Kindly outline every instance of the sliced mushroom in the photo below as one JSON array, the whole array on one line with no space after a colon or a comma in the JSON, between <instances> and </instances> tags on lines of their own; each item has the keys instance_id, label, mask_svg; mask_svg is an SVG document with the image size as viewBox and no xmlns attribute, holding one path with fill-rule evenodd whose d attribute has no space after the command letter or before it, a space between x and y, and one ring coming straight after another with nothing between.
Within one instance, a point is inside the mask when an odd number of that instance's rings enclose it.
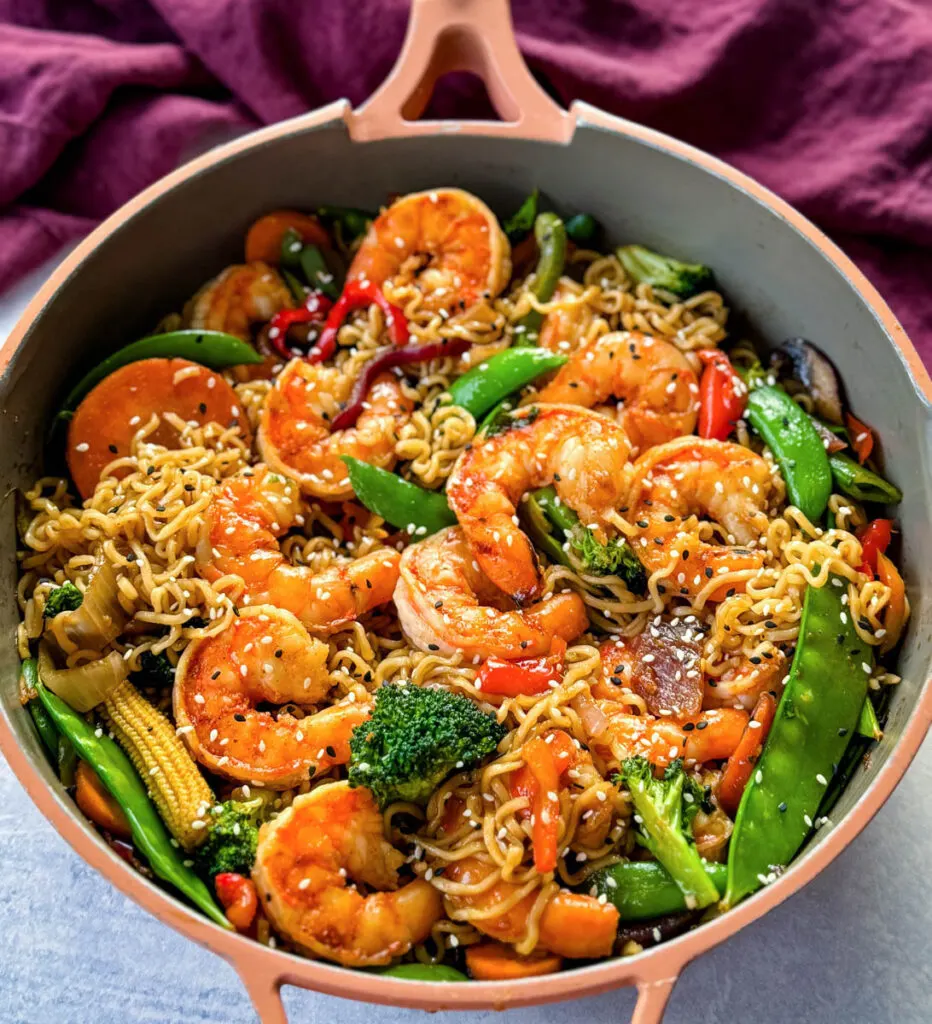
<instances>
[{"instance_id":1,"label":"sliced mushroom","mask_svg":"<svg viewBox=\"0 0 932 1024\"><path fill-rule=\"evenodd\" d=\"M771 358L771 365L779 376L790 377L800 383L813 399L816 413L822 418L834 424L843 424L843 407L840 380L831 362L814 345L802 338L791 338L783 343Z\"/></svg>"}]
</instances>

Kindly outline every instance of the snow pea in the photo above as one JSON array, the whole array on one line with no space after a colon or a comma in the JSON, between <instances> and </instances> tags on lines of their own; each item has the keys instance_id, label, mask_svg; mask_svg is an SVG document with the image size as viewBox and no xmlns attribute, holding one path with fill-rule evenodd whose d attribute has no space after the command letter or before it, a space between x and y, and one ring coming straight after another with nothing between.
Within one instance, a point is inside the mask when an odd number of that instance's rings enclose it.
<instances>
[{"instance_id":1,"label":"snow pea","mask_svg":"<svg viewBox=\"0 0 932 1024\"><path fill-rule=\"evenodd\" d=\"M535 270L532 292L538 301L547 303L552 297L564 269L567 238L565 225L557 215L552 213L539 214L534 223L534 232L539 252L538 264ZM532 346L538 343L539 333L545 315L532 308L514 327L515 346Z\"/></svg>"},{"instance_id":2,"label":"snow pea","mask_svg":"<svg viewBox=\"0 0 932 1024\"><path fill-rule=\"evenodd\" d=\"M832 475L827 454L820 438L807 413L781 389L766 385L752 390L748 398L746 416L770 448L782 472L790 500L811 522L817 523L825 511L832 488Z\"/></svg>"},{"instance_id":3,"label":"snow pea","mask_svg":"<svg viewBox=\"0 0 932 1024\"><path fill-rule=\"evenodd\" d=\"M865 700L858 720L857 729L858 735L871 740L878 741L884 736L874 705L869 696Z\"/></svg>"},{"instance_id":4,"label":"snow pea","mask_svg":"<svg viewBox=\"0 0 932 1024\"><path fill-rule=\"evenodd\" d=\"M457 379L451 386L449 391L452 403L465 409L478 419L509 395L530 383L543 374L559 368L566 363L567 357L537 348L518 348L512 347L501 352L474 367Z\"/></svg>"},{"instance_id":5,"label":"snow pea","mask_svg":"<svg viewBox=\"0 0 932 1024\"><path fill-rule=\"evenodd\" d=\"M598 897L604 895L619 911L621 921L633 921L649 919L687 910L683 892L662 865L655 861L625 861L600 869L587 880L588 891ZM720 893L724 892L727 870L724 864L704 862L706 872Z\"/></svg>"},{"instance_id":6,"label":"snow pea","mask_svg":"<svg viewBox=\"0 0 932 1024\"><path fill-rule=\"evenodd\" d=\"M795 856L811 829L833 775L855 733L866 695L873 660L869 646L859 637L846 603L847 581L830 575L825 586L808 588L804 601L799 637L789 678L761 757L739 805L729 849L726 903L732 905L767 882Z\"/></svg>"},{"instance_id":7,"label":"snow pea","mask_svg":"<svg viewBox=\"0 0 932 1024\"><path fill-rule=\"evenodd\" d=\"M37 696L28 701L27 706L38 734L46 751L53 763L57 766L59 743L59 735L53 721ZM35 691L38 680L37 661L31 658L25 660L22 664L22 673L25 686L29 691Z\"/></svg>"},{"instance_id":8,"label":"snow pea","mask_svg":"<svg viewBox=\"0 0 932 1024\"><path fill-rule=\"evenodd\" d=\"M72 743L78 754L95 771L106 788L120 806L129 822L135 846L145 857L156 876L172 885L216 923L230 930L232 926L204 883L182 860L183 854L172 844L169 835L138 774L124 751L105 733L98 736L93 725L40 683L35 686L38 696L60 733Z\"/></svg>"},{"instance_id":9,"label":"snow pea","mask_svg":"<svg viewBox=\"0 0 932 1024\"><path fill-rule=\"evenodd\" d=\"M85 375L71 390L63 401L59 417L70 414L95 385L117 369L134 362L151 358L183 358L218 370L237 365L262 363L262 357L250 344L224 332L186 329L146 337L121 348L102 361Z\"/></svg>"},{"instance_id":10,"label":"snow pea","mask_svg":"<svg viewBox=\"0 0 932 1024\"><path fill-rule=\"evenodd\" d=\"M898 504L902 499L902 492L894 485L885 480L876 473L847 456L836 452L828 459L835 484L841 492L859 501L886 504Z\"/></svg>"},{"instance_id":11,"label":"snow pea","mask_svg":"<svg viewBox=\"0 0 932 1024\"><path fill-rule=\"evenodd\" d=\"M386 976L418 981L439 982L461 982L470 981L467 976L455 968L442 964L402 963L381 970L377 973Z\"/></svg>"},{"instance_id":12,"label":"snow pea","mask_svg":"<svg viewBox=\"0 0 932 1024\"><path fill-rule=\"evenodd\" d=\"M349 456L340 456L348 469L350 481L357 498L366 508L380 516L393 525L419 538L435 533L448 526L454 525L457 521L442 492L429 491L412 483L393 473Z\"/></svg>"},{"instance_id":13,"label":"snow pea","mask_svg":"<svg viewBox=\"0 0 932 1024\"><path fill-rule=\"evenodd\" d=\"M312 289L319 291L332 300L336 300L340 294L340 289L326 262L323 254L319 247L312 245L305 245L300 252L299 261L304 275Z\"/></svg>"}]
</instances>

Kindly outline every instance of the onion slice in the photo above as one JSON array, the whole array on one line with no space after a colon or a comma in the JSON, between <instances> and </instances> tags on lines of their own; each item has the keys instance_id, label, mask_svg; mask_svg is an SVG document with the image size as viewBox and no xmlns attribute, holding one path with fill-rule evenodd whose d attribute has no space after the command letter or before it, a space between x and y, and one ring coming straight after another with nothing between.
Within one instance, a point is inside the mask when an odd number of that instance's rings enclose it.
<instances>
[{"instance_id":1,"label":"onion slice","mask_svg":"<svg viewBox=\"0 0 932 1024\"><path fill-rule=\"evenodd\" d=\"M128 677L127 663L119 653L114 651L99 659L74 668L66 669L56 669L47 643L39 643L38 666L39 676L44 685L76 711L84 713L104 702L114 689Z\"/></svg>"},{"instance_id":2,"label":"onion slice","mask_svg":"<svg viewBox=\"0 0 932 1024\"><path fill-rule=\"evenodd\" d=\"M91 574L80 606L72 611L61 612L48 621L46 628L47 637L64 655L80 650L102 650L123 631L128 617L119 602L119 593L116 571L112 563L101 557Z\"/></svg>"}]
</instances>

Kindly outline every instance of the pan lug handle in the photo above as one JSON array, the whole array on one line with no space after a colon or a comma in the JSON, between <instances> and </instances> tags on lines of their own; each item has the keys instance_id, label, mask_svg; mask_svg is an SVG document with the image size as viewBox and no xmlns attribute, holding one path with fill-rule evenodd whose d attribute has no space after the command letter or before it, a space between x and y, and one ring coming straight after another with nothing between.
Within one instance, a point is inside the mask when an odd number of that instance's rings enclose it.
<instances>
[{"instance_id":1,"label":"pan lug handle","mask_svg":"<svg viewBox=\"0 0 932 1024\"><path fill-rule=\"evenodd\" d=\"M646 979L637 985L637 1000L630 1024L661 1024L668 1001L679 975L658 980Z\"/></svg>"},{"instance_id":2,"label":"pan lug handle","mask_svg":"<svg viewBox=\"0 0 932 1024\"><path fill-rule=\"evenodd\" d=\"M236 960L233 964L253 1004L260 1024L288 1024L287 1014L281 997L282 977L269 973L267 966L260 963L250 964L249 959L245 957Z\"/></svg>"},{"instance_id":3,"label":"pan lug handle","mask_svg":"<svg viewBox=\"0 0 932 1024\"><path fill-rule=\"evenodd\" d=\"M349 133L355 141L369 141L394 137L462 131L473 134L498 135L561 143L570 141L575 127L575 117L555 103L535 81L518 50L508 0L412 0L411 14L401 53L386 80L358 110L347 113ZM493 105L502 122L420 121L439 78L451 71L468 71L477 75L485 85Z\"/></svg>"}]
</instances>

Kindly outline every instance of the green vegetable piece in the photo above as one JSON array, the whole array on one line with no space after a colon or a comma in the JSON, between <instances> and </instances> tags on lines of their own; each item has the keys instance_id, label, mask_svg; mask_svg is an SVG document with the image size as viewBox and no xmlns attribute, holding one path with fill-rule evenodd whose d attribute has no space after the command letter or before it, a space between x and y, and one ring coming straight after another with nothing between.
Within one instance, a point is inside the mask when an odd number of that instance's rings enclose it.
<instances>
[{"instance_id":1,"label":"green vegetable piece","mask_svg":"<svg viewBox=\"0 0 932 1024\"><path fill-rule=\"evenodd\" d=\"M596 896L604 895L618 910L622 921L637 921L685 911L687 907L683 892L661 863L654 861L623 861L599 870L586 881L587 892L594 886ZM727 865L702 861L702 866L720 896L725 890Z\"/></svg>"},{"instance_id":2,"label":"green vegetable piece","mask_svg":"<svg viewBox=\"0 0 932 1024\"><path fill-rule=\"evenodd\" d=\"M134 362L151 358L184 358L217 370L237 365L261 363L263 358L250 344L224 332L199 330L180 330L141 339L118 350L101 362L78 382L63 401L59 416L73 412L81 400L102 380L117 369Z\"/></svg>"},{"instance_id":3,"label":"green vegetable piece","mask_svg":"<svg viewBox=\"0 0 932 1024\"><path fill-rule=\"evenodd\" d=\"M818 523L826 508L832 489L832 475L827 454L821 439L806 412L782 390L771 386L761 386L749 394L746 416L770 448L782 472L790 500L813 523Z\"/></svg>"},{"instance_id":4,"label":"green vegetable piece","mask_svg":"<svg viewBox=\"0 0 932 1024\"><path fill-rule=\"evenodd\" d=\"M497 404L482 418L477 427L477 435L484 437L494 436L507 428L511 422L509 415L515 408L515 399L509 396Z\"/></svg>"},{"instance_id":5,"label":"green vegetable piece","mask_svg":"<svg viewBox=\"0 0 932 1024\"><path fill-rule=\"evenodd\" d=\"M69 580L65 583L52 589L49 594L43 613L44 619L51 619L63 612L72 611L80 607L83 602L83 594L77 586Z\"/></svg>"},{"instance_id":6,"label":"green vegetable piece","mask_svg":"<svg viewBox=\"0 0 932 1024\"><path fill-rule=\"evenodd\" d=\"M518 348L512 347L501 352L474 367L457 379L451 386L449 391L452 403L465 409L477 420L502 400L539 377L543 374L558 369L566 363L566 357L537 348Z\"/></svg>"},{"instance_id":7,"label":"green vegetable piece","mask_svg":"<svg viewBox=\"0 0 932 1024\"><path fill-rule=\"evenodd\" d=\"M228 800L221 804L219 814L210 813L208 836L195 852L195 860L198 868L205 877L213 879L217 874L231 872L249 876L255 861L258 838L258 817L265 804L264 799L258 798L247 802Z\"/></svg>"},{"instance_id":8,"label":"green vegetable piece","mask_svg":"<svg viewBox=\"0 0 932 1024\"><path fill-rule=\"evenodd\" d=\"M566 221L565 225L567 237L577 245L586 245L592 243L596 240L600 227L597 221L589 214L581 213L575 215Z\"/></svg>"},{"instance_id":9,"label":"green vegetable piece","mask_svg":"<svg viewBox=\"0 0 932 1024\"><path fill-rule=\"evenodd\" d=\"M285 268L280 268L281 273L296 302L303 306L310 290L308 286L303 284L292 272Z\"/></svg>"},{"instance_id":10,"label":"green vegetable piece","mask_svg":"<svg viewBox=\"0 0 932 1024\"><path fill-rule=\"evenodd\" d=\"M150 651L145 651L140 658L140 668L139 675L143 676L146 683L164 688L169 688L173 686L175 681L175 669L165 652L154 654ZM191 625L190 619L187 625Z\"/></svg>"},{"instance_id":11,"label":"green vegetable piece","mask_svg":"<svg viewBox=\"0 0 932 1024\"><path fill-rule=\"evenodd\" d=\"M614 537L604 544L599 542L591 530L580 523L578 515L564 502L560 500L554 487L550 486L534 491L524 504L529 506L528 511L532 516L534 506L540 509L546 519L560 533L555 543L560 553L559 557L554 556L552 544L545 544L544 551L559 564L572 565L562 544L568 542L570 548L581 561L585 571L598 575L616 575L622 578L632 593L639 594L645 592L647 579L646 573L630 544L622 537Z\"/></svg>"},{"instance_id":12,"label":"green vegetable piece","mask_svg":"<svg viewBox=\"0 0 932 1024\"><path fill-rule=\"evenodd\" d=\"M59 778L65 788L70 788L75 785L78 758L74 746L66 736L58 736L57 767Z\"/></svg>"},{"instance_id":13,"label":"green vegetable piece","mask_svg":"<svg viewBox=\"0 0 932 1024\"><path fill-rule=\"evenodd\" d=\"M710 268L701 264L688 264L652 251L640 245L629 245L616 249L616 255L630 278L639 283L644 282L684 299L714 287L714 277Z\"/></svg>"},{"instance_id":14,"label":"green vegetable piece","mask_svg":"<svg viewBox=\"0 0 932 1024\"><path fill-rule=\"evenodd\" d=\"M791 861L810 832L834 772L855 732L867 693L872 663L871 648L860 639L843 596L847 595L847 582L834 576L821 588L808 587L804 602L799 638L789 677L761 758L744 792L730 842L726 902L732 905L770 880Z\"/></svg>"},{"instance_id":15,"label":"green vegetable piece","mask_svg":"<svg viewBox=\"0 0 932 1024\"><path fill-rule=\"evenodd\" d=\"M367 508L400 529L406 529L411 534L418 537L428 536L456 523L456 518L442 492L432 492L410 482L393 473L349 456L340 456L348 469L350 481L357 498Z\"/></svg>"},{"instance_id":16,"label":"green vegetable piece","mask_svg":"<svg viewBox=\"0 0 932 1024\"><path fill-rule=\"evenodd\" d=\"M539 201L539 191L536 187L524 200L512 216L504 222L503 229L512 244L520 240L530 232L538 215Z\"/></svg>"},{"instance_id":17,"label":"green vegetable piece","mask_svg":"<svg viewBox=\"0 0 932 1024\"><path fill-rule=\"evenodd\" d=\"M353 787L364 786L370 789L381 808L395 801L426 802L440 783L455 770L470 767L494 752L507 731L492 715L485 714L467 697L437 688L403 684L384 684L377 689L371 718L354 730L350 743L349 783Z\"/></svg>"},{"instance_id":18,"label":"green vegetable piece","mask_svg":"<svg viewBox=\"0 0 932 1024\"><path fill-rule=\"evenodd\" d=\"M282 236L279 262L281 268L297 269L301 267L300 257L304 244L302 234L292 227L288 227L284 232Z\"/></svg>"},{"instance_id":19,"label":"green vegetable piece","mask_svg":"<svg viewBox=\"0 0 932 1024\"><path fill-rule=\"evenodd\" d=\"M687 909L698 909L719 901L718 889L705 871L705 863L699 855L692 834L692 820L706 799L704 791L684 770L682 759L677 759L670 763L661 779L654 778L652 765L643 756L625 759L621 767L621 780L629 792L639 821L638 841L665 867L682 893Z\"/></svg>"},{"instance_id":20,"label":"green vegetable piece","mask_svg":"<svg viewBox=\"0 0 932 1024\"><path fill-rule=\"evenodd\" d=\"M371 223L375 218L375 214L358 208L325 205L318 208L317 213L319 218L339 231L341 241L348 242L366 234Z\"/></svg>"},{"instance_id":21,"label":"green vegetable piece","mask_svg":"<svg viewBox=\"0 0 932 1024\"><path fill-rule=\"evenodd\" d=\"M840 491L858 501L885 504L898 504L903 496L899 488L885 480L876 473L842 453L835 453L828 458L834 483Z\"/></svg>"},{"instance_id":22,"label":"green vegetable piece","mask_svg":"<svg viewBox=\"0 0 932 1024\"><path fill-rule=\"evenodd\" d=\"M328 267L320 248L314 245L307 245L302 248L299 259L302 270L311 288L321 292L332 300L339 298L340 290L331 272Z\"/></svg>"},{"instance_id":23,"label":"green vegetable piece","mask_svg":"<svg viewBox=\"0 0 932 1024\"><path fill-rule=\"evenodd\" d=\"M52 720L41 701L37 697L28 701L27 706L40 739L52 763L57 766L59 734ZM21 670L26 689L35 691L38 681L37 661L31 658L22 662Z\"/></svg>"},{"instance_id":24,"label":"green vegetable piece","mask_svg":"<svg viewBox=\"0 0 932 1024\"><path fill-rule=\"evenodd\" d=\"M121 748L105 734L98 737L93 726L39 682L36 688L39 697L61 734L71 741L80 757L94 769L101 781L123 810L129 823L135 845L145 857L156 876L172 885L216 923L230 930L232 926L204 883L192 870L183 864L183 853L173 845L162 821L149 797L144 784Z\"/></svg>"},{"instance_id":25,"label":"green vegetable piece","mask_svg":"<svg viewBox=\"0 0 932 1024\"><path fill-rule=\"evenodd\" d=\"M858 719L857 730L858 735L874 741L880 741L883 736L883 731L880 725L876 710L869 695L865 700Z\"/></svg>"},{"instance_id":26,"label":"green vegetable piece","mask_svg":"<svg viewBox=\"0 0 932 1024\"><path fill-rule=\"evenodd\" d=\"M559 217L551 212L538 215L534 223L534 230L539 252L538 262L531 291L539 302L547 302L552 298L565 264L566 244L566 229ZM544 317L539 311L532 309L520 319L514 328L515 346L532 346L537 344Z\"/></svg>"},{"instance_id":27,"label":"green vegetable piece","mask_svg":"<svg viewBox=\"0 0 932 1024\"><path fill-rule=\"evenodd\" d=\"M461 982L470 980L464 973L448 965L439 964L402 963L378 971L381 975L417 981L438 982Z\"/></svg>"}]
</instances>

